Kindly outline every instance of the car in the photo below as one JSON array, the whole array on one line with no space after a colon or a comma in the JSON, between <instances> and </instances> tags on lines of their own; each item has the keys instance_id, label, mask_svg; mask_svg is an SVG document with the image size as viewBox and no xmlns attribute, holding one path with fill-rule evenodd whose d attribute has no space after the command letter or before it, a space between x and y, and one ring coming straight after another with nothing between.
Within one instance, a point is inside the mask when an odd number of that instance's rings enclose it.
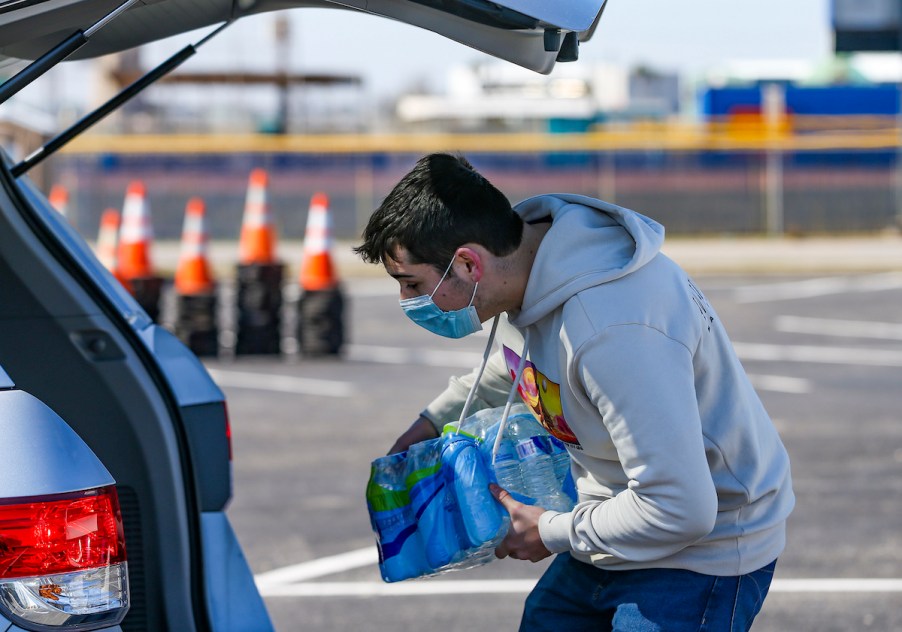
<instances>
[{"instance_id":1,"label":"car","mask_svg":"<svg viewBox=\"0 0 902 632\"><path fill-rule=\"evenodd\" d=\"M225 511L232 494L230 430L225 397L197 357L168 331L154 323L28 177L29 169L170 68L164 65L22 161L0 155L0 593L0 631L37 630L266 631L273 627ZM0 66L23 68L0 86L0 105L62 60L98 56L201 27L231 22L248 14L299 7L330 7L369 12L426 29L539 72L548 73L556 62L576 59L579 42L592 36L606 0L572 0L564 4L532 0L346 0L342 2L275 0L125 0L17 0L0 3Z\"/></svg>"}]
</instances>

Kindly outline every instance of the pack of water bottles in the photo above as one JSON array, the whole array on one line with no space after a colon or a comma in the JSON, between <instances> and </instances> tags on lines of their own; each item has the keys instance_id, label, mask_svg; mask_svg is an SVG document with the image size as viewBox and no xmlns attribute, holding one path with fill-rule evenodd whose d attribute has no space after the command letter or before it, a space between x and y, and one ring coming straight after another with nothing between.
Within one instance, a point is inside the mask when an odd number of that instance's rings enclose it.
<instances>
[{"instance_id":1,"label":"pack of water bottles","mask_svg":"<svg viewBox=\"0 0 902 632\"><path fill-rule=\"evenodd\" d=\"M499 440L498 435L504 408L479 411L462 422L447 425L441 437L413 445L405 452L382 457L373 461L366 494L371 521L378 547L380 572L386 583L480 566L495 559L494 550L506 534L509 523L508 513L492 496L488 488L489 482L496 482L507 490L519 501L561 511L571 510L575 496L566 448L539 425L525 406L514 406Z\"/></svg>"},{"instance_id":2,"label":"pack of water bottles","mask_svg":"<svg viewBox=\"0 0 902 632\"><path fill-rule=\"evenodd\" d=\"M413 445L408 451L373 460L367 494L368 507L379 553L379 566L384 581L392 582L478 566L494 559L493 552L506 533L509 520L506 511L493 498L488 488L491 476L475 440L461 433L445 433L441 437Z\"/></svg>"}]
</instances>

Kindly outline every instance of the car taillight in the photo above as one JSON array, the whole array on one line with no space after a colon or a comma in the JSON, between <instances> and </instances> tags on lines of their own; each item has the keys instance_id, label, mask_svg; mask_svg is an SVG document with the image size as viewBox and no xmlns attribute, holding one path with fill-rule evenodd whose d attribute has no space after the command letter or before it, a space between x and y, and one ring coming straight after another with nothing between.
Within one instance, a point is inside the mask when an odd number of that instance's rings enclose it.
<instances>
[{"instance_id":1,"label":"car taillight","mask_svg":"<svg viewBox=\"0 0 902 632\"><path fill-rule=\"evenodd\" d=\"M128 588L124 534L116 489L109 486L76 493L0 502L0 608L20 626L75 626L85 629L112 625L121 621L128 607Z\"/></svg>"},{"instance_id":2,"label":"car taillight","mask_svg":"<svg viewBox=\"0 0 902 632\"><path fill-rule=\"evenodd\" d=\"M226 401L223 401L223 408L225 420L225 430L226 438L228 445L228 457L230 462L234 461L233 460L232 441L232 435L228 411L228 407Z\"/></svg>"}]
</instances>

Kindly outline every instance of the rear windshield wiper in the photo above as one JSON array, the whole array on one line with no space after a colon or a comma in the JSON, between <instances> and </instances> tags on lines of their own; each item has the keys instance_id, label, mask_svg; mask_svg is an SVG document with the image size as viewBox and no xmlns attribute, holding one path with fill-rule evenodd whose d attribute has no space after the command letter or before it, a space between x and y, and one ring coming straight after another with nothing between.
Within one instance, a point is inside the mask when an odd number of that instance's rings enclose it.
<instances>
[{"instance_id":1,"label":"rear windshield wiper","mask_svg":"<svg viewBox=\"0 0 902 632\"><path fill-rule=\"evenodd\" d=\"M71 126L34 151L10 170L11 174L17 178L54 153L84 131L116 109L195 54L200 47L231 24L230 20L224 23L195 44L189 44L135 81L99 107L83 117Z\"/></svg>"},{"instance_id":2,"label":"rear windshield wiper","mask_svg":"<svg viewBox=\"0 0 902 632\"><path fill-rule=\"evenodd\" d=\"M6 101L43 74L87 43L95 33L141 0L127 0L87 29L77 31L58 44L49 51L31 63L5 82L0 87L0 105Z\"/></svg>"}]
</instances>

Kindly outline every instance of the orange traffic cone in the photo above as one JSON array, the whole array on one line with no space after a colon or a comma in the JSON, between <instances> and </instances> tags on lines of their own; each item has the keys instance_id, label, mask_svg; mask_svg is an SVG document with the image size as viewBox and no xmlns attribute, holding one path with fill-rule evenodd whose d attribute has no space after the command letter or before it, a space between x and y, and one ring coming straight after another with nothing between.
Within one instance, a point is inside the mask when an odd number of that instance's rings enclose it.
<instances>
[{"instance_id":1,"label":"orange traffic cone","mask_svg":"<svg viewBox=\"0 0 902 632\"><path fill-rule=\"evenodd\" d=\"M306 227L302 260L299 277L299 284L304 291L317 291L335 288L339 284L333 265L330 252L332 247L331 224L328 208L328 197L322 193L316 193L311 200Z\"/></svg>"},{"instance_id":2,"label":"orange traffic cone","mask_svg":"<svg viewBox=\"0 0 902 632\"><path fill-rule=\"evenodd\" d=\"M54 185L51 189L48 200L52 207L65 217L68 215L69 195L68 190L63 185Z\"/></svg>"},{"instance_id":3,"label":"orange traffic cone","mask_svg":"<svg viewBox=\"0 0 902 632\"><path fill-rule=\"evenodd\" d=\"M107 209L101 216L100 227L96 244L96 253L99 260L103 266L107 269L118 279L122 280L118 270L117 259L117 252L120 224L120 215L118 211L114 209Z\"/></svg>"},{"instance_id":4,"label":"orange traffic cone","mask_svg":"<svg viewBox=\"0 0 902 632\"><path fill-rule=\"evenodd\" d=\"M264 169L254 169L250 175L239 245L239 263L244 264L275 264L275 252L276 236L270 213L267 196L268 174Z\"/></svg>"},{"instance_id":5,"label":"orange traffic cone","mask_svg":"<svg viewBox=\"0 0 902 632\"><path fill-rule=\"evenodd\" d=\"M328 209L328 199L325 194L317 193L312 198L308 215L299 280L303 293L298 303L298 314L296 336L299 350L305 355L312 356L336 355L340 353L344 340L344 329L343 316L344 300L330 254L332 245L331 224Z\"/></svg>"},{"instance_id":6,"label":"orange traffic cone","mask_svg":"<svg viewBox=\"0 0 902 632\"><path fill-rule=\"evenodd\" d=\"M183 295L211 294L214 289L214 281L207 258L207 237L204 201L199 198L192 198L187 203L182 235L180 258L175 275L175 287L178 294Z\"/></svg>"},{"instance_id":7,"label":"orange traffic cone","mask_svg":"<svg viewBox=\"0 0 902 632\"><path fill-rule=\"evenodd\" d=\"M150 247L152 239L152 231L144 184L138 181L133 181L128 187L124 203L121 228L117 254L117 259L119 270L123 278L127 280L152 277L153 273L150 254Z\"/></svg>"}]
</instances>

